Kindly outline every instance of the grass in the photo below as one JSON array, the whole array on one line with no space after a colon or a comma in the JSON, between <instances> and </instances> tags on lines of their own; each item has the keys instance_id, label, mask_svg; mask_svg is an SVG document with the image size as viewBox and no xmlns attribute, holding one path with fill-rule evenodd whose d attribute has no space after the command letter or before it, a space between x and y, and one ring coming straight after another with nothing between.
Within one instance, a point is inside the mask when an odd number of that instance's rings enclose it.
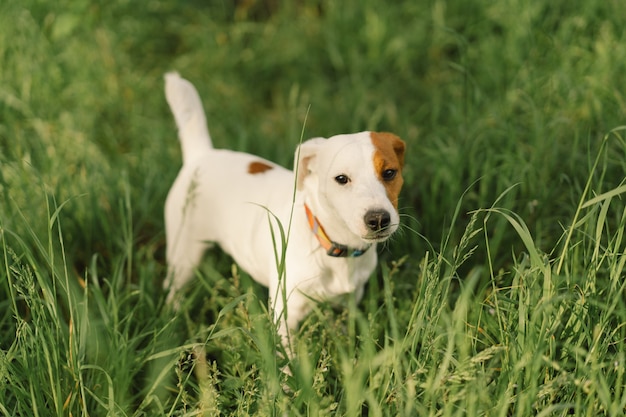
<instances>
[{"instance_id":1,"label":"grass","mask_svg":"<svg viewBox=\"0 0 626 417\"><path fill-rule=\"evenodd\" d=\"M626 40L621 26L626 7L621 1L477 2L432 0L393 5L378 1L222 2L93 2L82 0L51 3L27 0L0 4L0 416L143 415L550 416L622 416L626 409L626 311L624 288L626 206L623 201L626 160ZM174 68L193 81L203 97L215 145L254 152L290 167L302 128L308 137L371 129L394 131L409 144L401 204L404 226L400 234L380 250L381 261L361 304L347 298L342 310L321 303L302 324L297 341L293 377L285 378L275 351L276 339L266 305L267 293L220 251L209 252L179 312L166 308L161 287L165 272L162 206L181 161L174 124L164 101L162 74Z\"/></svg>"}]
</instances>

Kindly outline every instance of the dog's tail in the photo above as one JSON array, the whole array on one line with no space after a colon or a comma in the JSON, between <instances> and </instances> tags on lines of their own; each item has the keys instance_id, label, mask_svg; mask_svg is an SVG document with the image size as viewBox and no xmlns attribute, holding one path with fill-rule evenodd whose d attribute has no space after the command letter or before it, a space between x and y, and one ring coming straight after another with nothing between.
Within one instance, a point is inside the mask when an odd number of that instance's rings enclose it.
<instances>
[{"instance_id":1,"label":"dog's tail","mask_svg":"<svg viewBox=\"0 0 626 417\"><path fill-rule=\"evenodd\" d=\"M212 144L206 121L202 103L195 87L188 81L184 79L176 72L170 72L165 75L165 92L167 101L174 116L177 126L182 149L183 164L212 149Z\"/></svg>"}]
</instances>

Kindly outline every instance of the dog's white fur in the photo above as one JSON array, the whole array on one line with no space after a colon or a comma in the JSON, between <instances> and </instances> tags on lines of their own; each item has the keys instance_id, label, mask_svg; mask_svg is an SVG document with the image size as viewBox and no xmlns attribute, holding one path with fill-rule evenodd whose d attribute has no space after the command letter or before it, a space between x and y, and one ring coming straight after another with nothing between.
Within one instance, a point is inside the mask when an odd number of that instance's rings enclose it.
<instances>
[{"instance_id":1,"label":"dog's white fur","mask_svg":"<svg viewBox=\"0 0 626 417\"><path fill-rule=\"evenodd\" d=\"M402 184L401 170L403 164L404 142L390 134L382 134L377 142L373 140L375 133L367 132L308 140L300 145L296 153L297 178L293 172L254 155L228 150L213 148L200 99L193 85L174 72L165 75L167 100L175 117L182 148L183 166L170 191L165 204L165 213L169 274L165 284L170 302L176 291L191 279L205 249L214 241L258 282L268 287L273 311L282 337L286 337L289 329L294 329L311 308L312 300L328 300L347 293L355 293L357 300L361 298L365 284L378 262L375 243L385 241L398 228L397 195ZM356 249L372 246L360 257L330 257L312 231L305 214L306 203L332 240ZM276 258L282 251L277 218L285 231L290 230L286 247L284 276L279 276ZM364 218L372 211L389 213L389 225L371 229ZM397 170L396 178L386 181L377 170ZM381 153L375 144L386 143L386 152ZM274 248L271 227L276 235Z\"/></svg>"}]
</instances>

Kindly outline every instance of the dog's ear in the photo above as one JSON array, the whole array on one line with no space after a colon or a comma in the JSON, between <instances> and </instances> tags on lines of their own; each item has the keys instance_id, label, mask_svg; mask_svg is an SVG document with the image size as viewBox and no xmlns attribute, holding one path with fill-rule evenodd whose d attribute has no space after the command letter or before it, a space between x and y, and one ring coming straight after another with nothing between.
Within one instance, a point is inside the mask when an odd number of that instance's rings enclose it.
<instances>
[{"instance_id":1,"label":"dog's ear","mask_svg":"<svg viewBox=\"0 0 626 417\"><path fill-rule=\"evenodd\" d=\"M404 160L405 150L406 146L404 141L400 139L397 135L391 133L385 132L372 132L372 138L374 145L379 147L383 146L382 143L386 146L390 145L397 158L401 168L404 167Z\"/></svg>"},{"instance_id":2,"label":"dog's ear","mask_svg":"<svg viewBox=\"0 0 626 417\"><path fill-rule=\"evenodd\" d=\"M310 173L314 171L315 157L319 148L326 139L321 137L307 140L298 146L295 153L294 164L294 170L297 174L296 185L298 190L301 190L303 186L304 180Z\"/></svg>"},{"instance_id":3,"label":"dog's ear","mask_svg":"<svg viewBox=\"0 0 626 417\"><path fill-rule=\"evenodd\" d=\"M404 158L406 146L404 141L399 138L399 137L395 135L391 135L392 144L394 151L396 154L400 163L401 167L404 167Z\"/></svg>"}]
</instances>

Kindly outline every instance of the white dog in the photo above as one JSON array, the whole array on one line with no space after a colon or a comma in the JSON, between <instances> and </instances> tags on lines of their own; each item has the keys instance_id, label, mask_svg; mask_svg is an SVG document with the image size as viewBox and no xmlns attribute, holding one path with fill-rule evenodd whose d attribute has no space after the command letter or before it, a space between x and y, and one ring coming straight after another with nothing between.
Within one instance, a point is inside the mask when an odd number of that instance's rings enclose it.
<instances>
[{"instance_id":1,"label":"white dog","mask_svg":"<svg viewBox=\"0 0 626 417\"><path fill-rule=\"evenodd\" d=\"M310 310L313 300L330 300L345 293L354 293L358 301L362 297L364 286L377 264L376 243L386 241L399 226L398 197L403 181L401 173L403 167L405 143L390 133L365 132L307 140L296 150L295 173L257 156L229 150L213 148L200 99L194 86L174 72L165 75L166 96L176 121L183 153L183 166L168 195L165 207L165 216L169 273L165 286L170 290L169 299L191 278L206 248L214 241L258 282L269 287L270 303L283 341ZM284 230L286 240L283 247L278 221Z\"/></svg>"}]
</instances>

